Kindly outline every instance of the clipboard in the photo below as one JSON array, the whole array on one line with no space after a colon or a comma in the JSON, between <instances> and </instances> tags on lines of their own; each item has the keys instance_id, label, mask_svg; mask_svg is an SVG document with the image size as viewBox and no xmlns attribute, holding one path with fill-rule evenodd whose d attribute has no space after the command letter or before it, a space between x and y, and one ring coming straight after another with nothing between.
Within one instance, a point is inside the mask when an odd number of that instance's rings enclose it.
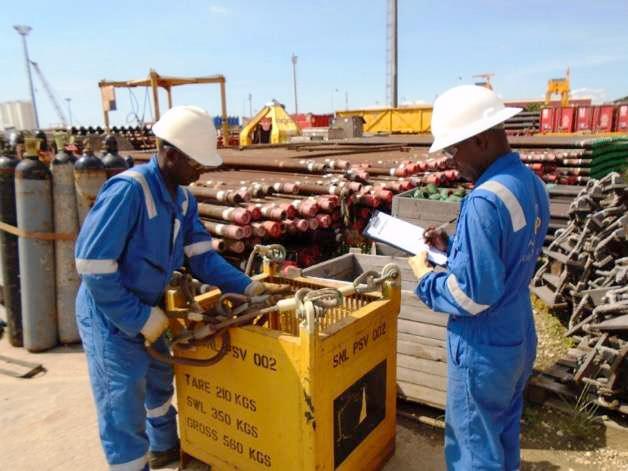
<instances>
[{"instance_id":1,"label":"clipboard","mask_svg":"<svg viewBox=\"0 0 628 471\"><path fill-rule=\"evenodd\" d=\"M370 220L363 232L363 236L376 241L381 242L413 255L423 250L428 251L428 260L438 265L447 265L447 254L429 246L425 242L423 236L424 232L423 228L387 214L376 210Z\"/></svg>"}]
</instances>

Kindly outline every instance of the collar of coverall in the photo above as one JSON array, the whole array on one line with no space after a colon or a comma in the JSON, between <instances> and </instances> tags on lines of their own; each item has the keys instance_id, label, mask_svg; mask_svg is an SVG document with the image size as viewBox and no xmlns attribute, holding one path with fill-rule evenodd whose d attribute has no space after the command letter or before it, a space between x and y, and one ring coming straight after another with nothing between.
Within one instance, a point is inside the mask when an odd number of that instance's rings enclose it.
<instances>
[{"instance_id":1,"label":"collar of coverall","mask_svg":"<svg viewBox=\"0 0 628 471\"><path fill-rule=\"evenodd\" d=\"M482 174L474 184L476 188L501 171L506 168L517 163L521 163L520 160L519 153L511 151L497 158Z\"/></svg>"},{"instance_id":2,"label":"collar of coverall","mask_svg":"<svg viewBox=\"0 0 628 471\"><path fill-rule=\"evenodd\" d=\"M159 196L165 203L175 207L178 212L180 212L185 198L184 191L181 187L177 187L177 195L176 202L173 201L171 193L168 190L161 174L158 163L157 156L153 155L148 164L153 174L155 175L157 182Z\"/></svg>"}]
</instances>

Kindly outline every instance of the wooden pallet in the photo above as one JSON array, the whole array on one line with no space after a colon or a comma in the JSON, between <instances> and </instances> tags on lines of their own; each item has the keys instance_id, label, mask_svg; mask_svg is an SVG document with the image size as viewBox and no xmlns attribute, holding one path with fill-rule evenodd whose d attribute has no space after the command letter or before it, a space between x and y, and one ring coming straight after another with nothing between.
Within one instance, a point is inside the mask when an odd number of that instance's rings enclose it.
<instances>
[{"instance_id":1,"label":"wooden pallet","mask_svg":"<svg viewBox=\"0 0 628 471\"><path fill-rule=\"evenodd\" d=\"M534 402L541 403L558 398L563 401L569 404L575 405L579 398L581 389L574 381L574 372L577 366L576 356L570 354L558 361L548 369L543 371L535 371L528 384L526 397ZM606 410L621 414L628 415L628 403L621 402L618 408ZM603 408L607 408L607 404L596 401L599 406ZM586 354L586 352L579 352L579 354Z\"/></svg>"}]
</instances>

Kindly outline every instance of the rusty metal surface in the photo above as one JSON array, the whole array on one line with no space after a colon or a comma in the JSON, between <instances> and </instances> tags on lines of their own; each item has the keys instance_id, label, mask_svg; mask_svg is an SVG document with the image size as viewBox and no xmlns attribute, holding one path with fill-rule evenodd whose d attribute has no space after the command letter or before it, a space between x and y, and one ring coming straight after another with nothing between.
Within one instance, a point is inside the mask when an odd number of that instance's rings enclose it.
<instances>
[{"instance_id":1,"label":"rusty metal surface","mask_svg":"<svg viewBox=\"0 0 628 471\"><path fill-rule=\"evenodd\" d=\"M41 351L54 347L57 343L57 331L55 291L54 242L20 237L18 242L20 271L22 314L24 347L31 352ZM16 194L17 222L20 229L27 231L54 232L53 218L51 180L49 175L47 179L35 180L16 178Z\"/></svg>"},{"instance_id":2,"label":"rusty metal surface","mask_svg":"<svg viewBox=\"0 0 628 471\"><path fill-rule=\"evenodd\" d=\"M567 335L573 337L578 346L570 352L575 362L570 371L573 383L589 394L597 397L597 402L605 407L616 409L627 406L628 398L628 235L625 228L628 217L628 188L619 174L614 173L600 180L592 180L578 195L569 208L569 224L563 229L559 229L553 242L544 252L545 256L543 263L533 279L533 291L551 307L565 309L569 315Z\"/></svg>"},{"instance_id":3,"label":"rusty metal surface","mask_svg":"<svg viewBox=\"0 0 628 471\"><path fill-rule=\"evenodd\" d=\"M57 317L59 338L60 342L66 344L75 343L80 341L75 314L75 306L76 296L80 283L80 279L75 266L74 251L75 241L59 240L54 242L55 256ZM74 164L70 160L62 163L53 162L51 167L53 188L54 227L56 232L77 234L79 227L78 222L77 203L74 185Z\"/></svg>"}]
</instances>

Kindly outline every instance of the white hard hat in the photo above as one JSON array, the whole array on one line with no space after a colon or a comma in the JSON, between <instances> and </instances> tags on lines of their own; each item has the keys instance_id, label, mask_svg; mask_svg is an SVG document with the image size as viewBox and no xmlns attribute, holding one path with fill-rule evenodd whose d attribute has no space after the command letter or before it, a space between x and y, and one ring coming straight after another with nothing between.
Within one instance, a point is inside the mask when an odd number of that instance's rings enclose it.
<instances>
[{"instance_id":1,"label":"white hard hat","mask_svg":"<svg viewBox=\"0 0 628 471\"><path fill-rule=\"evenodd\" d=\"M209 114L201 108L196 106L175 106L170 109L153 125L152 130L155 136L171 144L191 158L201 164L207 166L218 166L222 164L222 159L217 153L217 135L213 120Z\"/></svg>"},{"instance_id":2,"label":"white hard hat","mask_svg":"<svg viewBox=\"0 0 628 471\"><path fill-rule=\"evenodd\" d=\"M458 143L489 129L505 121L520 112L523 108L505 107L501 99L491 90L484 87L472 85L463 85L449 89L437 98L434 103L431 122L431 130L434 140L428 152L435 152Z\"/></svg>"}]
</instances>

